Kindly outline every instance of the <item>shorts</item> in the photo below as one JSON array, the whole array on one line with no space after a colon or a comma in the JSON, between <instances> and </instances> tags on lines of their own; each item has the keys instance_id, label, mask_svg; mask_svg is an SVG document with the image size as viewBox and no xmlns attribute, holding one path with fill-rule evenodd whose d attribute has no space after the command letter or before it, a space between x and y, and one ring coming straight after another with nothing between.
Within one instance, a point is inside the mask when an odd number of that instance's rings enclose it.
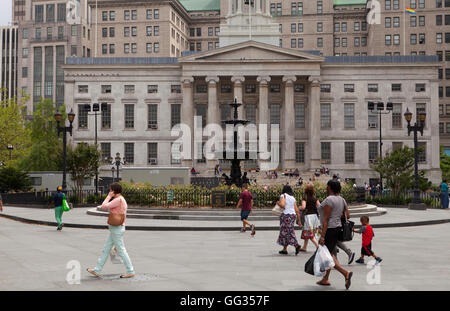
<instances>
[{"instance_id":1,"label":"shorts","mask_svg":"<svg viewBox=\"0 0 450 311\"><path fill-rule=\"evenodd\" d=\"M373 252L371 248L372 247L371 243L367 246L362 246L361 249L361 255L372 256L373 256L374 253Z\"/></svg>"},{"instance_id":2,"label":"shorts","mask_svg":"<svg viewBox=\"0 0 450 311\"><path fill-rule=\"evenodd\" d=\"M326 232L325 239L324 238L325 245L328 249L330 253L331 254L336 256L337 255L337 251L336 247L338 242L339 232L341 231L341 227L337 227L339 228L328 228Z\"/></svg>"},{"instance_id":3,"label":"shorts","mask_svg":"<svg viewBox=\"0 0 450 311\"><path fill-rule=\"evenodd\" d=\"M241 213L241 221L246 220L247 220L249 216L251 211L246 210L242 210Z\"/></svg>"}]
</instances>

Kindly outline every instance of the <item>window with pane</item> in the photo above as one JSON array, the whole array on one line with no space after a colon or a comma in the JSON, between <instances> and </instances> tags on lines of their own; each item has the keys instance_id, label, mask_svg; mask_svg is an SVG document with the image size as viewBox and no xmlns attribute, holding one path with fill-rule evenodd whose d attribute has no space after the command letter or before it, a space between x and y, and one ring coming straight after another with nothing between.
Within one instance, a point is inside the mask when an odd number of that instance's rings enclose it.
<instances>
[{"instance_id":1,"label":"window with pane","mask_svg":"<svg viewBox=\"0 0 450 311\"><path fill-rule=\"evenodd\" d=\"M355 149L355 143L353 142L346 142L344 143L345 151L345 162L346 164L350 163L354 163Z\"/></svg>"},{"instance_id":2,"label":"window with pane","mask_svg":"<svg viewBox=\"0 0 450 311\"><path fill-rule=\"evenodd\" d=\"M298 48L303 48L304 47L304 43L303 38L298 38Z\"/></svg>"},{"instance_id":3,"label":"window with pane","mask_svg":"<svg viewBox=\"0 0 450 311\"><path fill-rule=\"evenodd\" d=\"M391 10L391 0L385 0L385 10Z\"/></svg>"},{"instance_id":4,"label":"window with pane","mask_svg":"<svg viewBox=\"0 0 450 311\"><path fill-rule=\"evenodd\" d=\"M386 17L385 20L385 28L391 28L391 19L390 17Z\"/></svg>"},{"instance_id":5,"label":"window with pane","mask_svg":"<svg viewBox=\"0 0 450 311\"><path fill-rule=\"evenodd\" d=\"M256 124L256 104L247 104L246 103L245 108L246 119L250 121L250 123L255 124Z\"/></svg>"},{"instance_id":6,"label":"window with pane","mask_svg":"<svg viewBox=\"0 0 450 311\"><path fill-rule=\"evenodd\" d=\"M395 128L399 129L402 128L402 104L400 103L395 103L393 104L392 119L392 127Z\"/></svg>"},{"instance_id":7,"label":"window with pane","mask_svg":"<svg viewBox=\"0 0 450 311\"><path fill-rule=\"evenodd\" d=\"M322 0L318 0L317 3L317 14L322 14L323 12L323 2Z\"/></svg>"},{"instance_id":8,"label":"window with pane","mask_svg":"<svg viewBox=\"0 0 450 311\"><path fill-rule=\"evenodd\" d=\"M147 128L150 129L157 129L158 127L158 113L157 115L158 105L156 104L148 104L148 121Z\"/></svg>"},{"instance_id":9,"label":"window with pane","mask_svg":"<svg viewBox=\"0 0 450 311\"><path fill-rule=\"evenodd\" d=\"M305 161L305 143L303 142L295 142L295 159L296 163L304 163Z\"/></svg>"},{"instance_id":10,"label":"window with pane","mask_svg":"<svg viewBox=\"0 0 450 311\"><path fill-rule=\"evenodd\" d=\"M347 32L347 23L346 22L342 22L341 28L342 26L342 32Z\"/></svg>"},{"instance_id":11,"label":"window with pane","mask_svg":"<svg viewBox=\"0 0 450 311\"><path fill-rule=\"evenodd\" d=\"M229 93L227 94L232 93L232 85L230 84L221 84L221 93L225 94L227 93Z\"/></svg>"},{"instance_id":12,"label":"window with pane","mask_svg":"<svg viewBox=\"0 0 450 311\"><path fill-rule=\"evenodd\" d=\"M368 154L369 162L372 163L376 161L379 155L378 142L369 142L368 145Z\"/></svg>"},{"instance_id":13,"label":"window with pane","mask_svg":"<svg viewBox=\"0 0 450 311\"><path fill-rule=\"evenodd\" d=\"M42 5L35 5L35 22L37 23L41 23L43 22L44 14L44 6Z\"/></svg>"},{"instance_id":14,"label":"window with pane","mask_svg":"<svg viewBox=\"0 0 450 311\"><path fill-rule=\"evenodd\" d=\"M86 104L79 104L78 107L78 128L81 129L87 129L88 127L88 111L86 108Z\"/></svg>"},{"instance_id":15,"label":"window with pane","mask_svg":"<svg viewBox=\"0 0 450 311\"><path fill-rule=\"evenodd\" d=\"M321 84L320 87L320 91L323 93L330 93L331 91L331 84Z\"/></svg>"},{"instance_id":16,"label":"window with pane","mask_svg":"<svg viewBox=\"0 0 450 311\"><path fill-rule=\"evenodd\" d=\"M344 84L344 92L354 92L354 84Z\"/></svg>"},{"instance_id":17,"label":"window with pane","mask_svg":"<svg viewBox=\"0 0 450 311\"><path fill-rule=\"evenodd\" d=\"M270 93L280 93L281 87L281 85L279 84L270 84L270 89L269 87Z\"/></svg>"},{"instance_id":18,"label":"window with pane","mask_svg":"<svg viewBox=\"0 0 450 311\"><path fill-rule=\"evenodd\" d=\"M385 44L386 46L390 46L392 43L391 39L391 35L385 35Z\"/></svg>"},{"instance_id":19,"label":"window with pane","mask_svg":"<svg viewBox=\"0 0 450 311\"><path fill-rule=\"evenodd\" d=\"M322 163L326 164L330 164L331 162L331 142L321 142L321 157Z\"/></svg>"},{"instance_id":20,"label":"window with pane","mask_svg":"<svg viewBox=\"0 0 450 311\"><path fill-rule=\"evenodd\" d=\"M281 114L280 112L281 108L280 104L270 104L270 123L273 124L280 124Z\"/></svg>"},{"instance_id":21,"label":"window with pane","mask_svg":"<svg viewBox=\"0 0 450 311\"><path fill-rule=\"evenodd\" d=\"M303 23L298 23L298 32L301 33L303 32Z\"/></svg>"},{"instance_id":22,"label":"window with pane","mask_svg":"<svg viewBox=\"0 0 450 311\"><path fill-rule=\"evenodd\" d=\"M149 143L147 144L148 158L148 164L153 165L157 165L158 155L158 143L152 142L154 143Z\"/></svg>"},{"instance_id":23,"label":"window with pane","mask_svg":"<svg viewBox=\"0 0 450 311\"><path fill-rule=\"evenodd\" d=\"M124 143L124 159L127 164L134 164L134 143Z\"/></svg>"},{"instance_id":24,"label":"window with pane","mask_svg":"<svg viewBox=\"0 0 450 311\"><path fill-rule=\"evenodd\" d=\"M371 128L378 128L378 114L376 112L369 110L368 111L368 127Z\"/></svg>"},{"instance_id":25,"label":"window with pane","mask_svg":"<svg viewBox=\"0 0 450 311\"><path fill-rule=\"evenodd\" d=\"M421 122L424 126L424 128L426 124L426 120L422 122L420 121L419 116L420 113L426 113L426 104L424 103L416 103L416 121L419 125Z\"/></svg>"},{"instance_id":26,"label":"window with pane","mask_svg":"<svg viewBox=\"0 0 450 311\"><path fill-rule=\"evenodd\" d=\"M181 105L179 104L172 104L171 107L171 126L172 128L176 125L181 123Z\"/></svg>"},{"instance_id":27,"label":"window with pane","mask_svg":"<svg viewBox=\"0 0 450 311\"><path fill-rule=\"evenodd\" d=\"M207 104L197 104L196 115L196 116L200 116L202 121L202 127L203 129L206 125L207 121L207 112L208 108Z\"/></svg>"},{"instance_id":28,"label":"window with pane","mask_svg":"<svg viewBox=\"0 0 450 311\"><path fill-rule=\"evenodd\" d=\"M321 120L321 128L323 129L327 129L331 128L331 104L329 103L322 103L324 104L320 104Z\"/></svg>"},{"instance_id":29,"label":"window with pane","mask_svg":"<svg viewBox=\"0 0 450 311\"><path fill-rule=\"evenodd\" d=\"M354 31L360 31L360 23L358 22L354 22Z\"/></svg>"},{"instance_id":30,"label":"window with pane","mask_svg":"<svg viewBox=\"0 0 450 311\"><path fill-rule=\"evenodd\" d=\"M352 103L345 103L344 106L344 128L354 128L355 126L354 104Z\"/></svg>"},{"instance_id":31,"label":"window with pane","mask_svg":"<svg viewBox=\"0 0 450 311\"><path fill-rule=\"evenodd\" d=\"M317 32L323 32L323 23L322 22L318 22L317 25Z\"/></svg>"},{"instance_id":32,"label":"window with pane","mask_svg":"<svg viewBox=\"0 0 450 311\"><path fill-rule=\"evenodd\" d=\"M148 85L147 87L147 91L149 94L153 94L158 93L158 85Z\"/></svg>"},{"instance_id":33,"label":"window with pane","mask_svg":"<svg viewBox=\"0 0 450 311\"><path fill-rule=\"evenodd\" d=\"M427 146L426 142L418 142L418 162L421 163L426 163L427 159L426 158L426 152Z\"/></svg>"},{"instance_id":34,"label":"window with pane","mask_svg":"<svg viewBox=\"0 0 450 311\"><path fill-rule=\"evenodd\" d=\"M295 110L295 128L305 128L305 104L295 104L294 108Z\"/></svg>"},{"instance_id":35,"label":"window with pane","mask_svg":"<svg viewBox=\"0 0 450 311\"><path fill-rule=\"evenodd\" d=\"M111 85L102 85L101 88L101 93L104 94L110 94L112 90L112 89Z\"/></svg>"},{"instance_id":36,"label":"window with pane","mask_svg":"<svg viewBox=\"0 0 450 311\"><path fill-rule=\"evenodd\" d=\"M425 26L425 16L419 16L419 26L421 26L421 27Z\"/></svg>"},{"instance_id":37,"label":"window with pane","mask_svg":"<svg viewBox=\"0 0 450 311\"><path fill-rule=\"evenodd\" d=\"M415 92L425 92L426 89L425 84L421 83L420 84L416 84L415 90L417 91Z\"/></svg>"},{"instance_id":38,"label":"window with pane","mask_svg":"<svg viewBox=\"0 0 450 311\"><path fill-rule=\"evenodd\" d=\"M442 44L443 42L443 37L442 33L436 33L436 43L438 44Z\"/></svg>"},{"instance_id":39,"label":"window with pane","mask_svg":"<svg viewBox=\"0 0 450 311\"><path fill-rule=\"evenodd\" d=\"M57 20L58 22L62 22L66 21L66 14L67 16L66 9L66 3L61 3L57 4Z\"/></svg>"},{"instance_id":40,"label":"window with pane","mask_svg":"<svg viewBox=\"0 0 450 311\"><path fill-rule=\"evenodd\" d=\"M231 118L231 108L229 104L222 104L221 106L220 104L221 120L230 120Z\"/></svg>"},{"instance_id":41,"label":"window with pane","mask_svg":"<svg viewBox=\"0 0 450 311\"><path fill-rule=\"evenodd\" d=\"M134 104L126 104L124 105L125 111L125 128L130 129L134 128Z\"/></svg>"},{"instance_id":42,"label":"window with pane","mask_svg":"<svg viewBox=\"0 0 450 311\"><path fill-rule=\"evenodd\" d=\"M410 16L410 27L416 27L417 25L417 17L415 16Z\"/></svg>"},{"instance_id":43,"label":"window with pane","mask_svg":"<svg viewBox=\"0 0 450 311\"><path fill-rule=\"evenodd\" d=\"M400 17L394 17L393 20L393 27L396 28L400 27Z\"/></svg>"},{"instance_id":44,"label":"window with pane","mask_svg":"<svg viewBox=\"0 0 450 311\"><path fill-rule=\"evenodd\" d=\"M181 154L180 150L181 148L181 144L179 143L171 143L171 159L171 164L181 164ZM174 153L172 150L176 150Z\"/></svg>"},{"instance_id":45,"label":"window with pane","mask_svg":"<svg viewBox=\"0 0 450 311\"><path fill-rule=\"evenodd\" d=\"M101 114L101 119L102 129L111 129L111 105L109 104L107 104L105 110L102 109Z\"/></svg>"},{"instance_id":46,"label":"window with pane","mask_svg":"<svg viewBox=\"0 0 450 311\"><path fill-rule=\"evenodd\" d=\"M146 18L148 19L152 19L153 13L152 9L147 9L146 14Z\"/></svg>"},{"instance_id":47,"label":"window with pane","mask_svg":"<svg viewBox=\"0 0 450 311\"><path fill-rule=\"evenodd\" d=\"M108 162L110 157L111 157L111 143L100 143L101 151L101 156L102 162Z\"/></svg>"}]
</instances>

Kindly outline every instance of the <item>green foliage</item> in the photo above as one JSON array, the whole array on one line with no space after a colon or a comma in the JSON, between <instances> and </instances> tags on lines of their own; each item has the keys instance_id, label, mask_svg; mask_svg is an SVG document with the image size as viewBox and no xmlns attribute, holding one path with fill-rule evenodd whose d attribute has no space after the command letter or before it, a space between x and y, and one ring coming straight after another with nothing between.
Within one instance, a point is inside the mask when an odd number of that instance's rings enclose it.
<instances>
[{"instance_id":1,"label":"green foliage","mask_svg":"<svg viewBox=\"0 0 450 311\"><path fill-rule=\"evenodd\" d=\"M4 167L0 168L0 192L21 191L27 191L31 189L31 181L27 173L20 170L16 168L9 166Z\"/></svg>"},{"instance_id":2,"label":"green foliage","mask_svg":"<svg viewBox=\"0 0 450 311\"><path fill-rule=\"evenodd\" d=\"M122 182L123 194L126 198L128 203L133 204L147 206L169 206L210 207L211 203L211 193L214 191L225 191L226 207L234 207L237 203L242 190L235 186L228 186L224 185L211 189L190 185L153 186L149 183L142 183L134 184L126 182ZM254 196L254 208L264 208L274 206L280 197L283 185L264 187L256 185L250 185L249 190ZM351 184L343 185L342 194L348 203L352 203L355 199L355 195ZM316 197L321 201L325 199L327 195L325 184L315 182ZM294 196L299 203L304 196L304 187L293 187ZM168 201L168 191L173 191L173 201Z\"/></svg>"},{"instance_id":3,"label":"green foliage","mask_svg":"<svg viewBox=\"0 0 450 311\"><path fill-rule=\"evenodd\" d=\"M406 190L411 187L411 180L413 180L414 164L414 150L405 146L404 148L394 150L382 159L378 159L378 163L371 167L376 171L382 174L386 181L386 186L392 190L394 196L398 197L402 191Z\"/></svg>"},{"instance_id":4,"label":"green foliage","mask_svg":"<svg viewBox=\"0 0 450 311\"><path fill-rule=\"evenodd\" d=\"M19 102L16 97L9 100L0 101L0 161L6 163L6 165L12 165L16 164L17 160L25 155L28 151L31 145L29 130L25 126L24 110L27 97L25 97ZM12 145L14 149L11 153L12 160L10 160L10 151L7 149L8 145ZM0 93L4 91L1 89Z\"/></svg>"},{"instance_id":5,"label":"green foliage","mask_svg":"<svg viewBox=\"0 0 450 311\"><path fill-rule=\"evenodd\" d=\"M450 181L450 156L449 156L444 152L444 148L441 144L440 149L440 167L442 171L442 176L443 180L445 180Z\"/></svg>"},{"instance_id":6,"label":"green foliage","mask_svg":"<svg viewBox=\"0 0 450 311\"><path fill-rule=\"evenodd\" d=\"M27 171L58 171L62 169L62 140L58 138L56 126L56 122L54 119L54 115L57 111L53 102L49 99L44 99L35 105L32 121L27 123L27 128L30 132L32 146L28 155L21 161L20 166ZM63 115L61 126L65 125L66 115L64 105L59 109Z\"/></svg>"},{"instance_id":7,"label":"green foliage","mask_svg":"<svg viewBox=\"0 0 450 311\"><path fill-rule=\"evenodd\" d=\"M75 204L79 204L81 200L80 200L79 196L74 194L75 195L70 195L68 198L69 203Z\"/></svg>"},{"instance_id":8,"label":"green foliage","mask_svg":"<svg viewBox=\"0 0 450 311\"><path fill-rule=\"evenodd\" d=\"M91 204L99 204L103 202L106 197L106 195L98 195L92 194L86 197L86 203Z\"/></svg>"},{"instance_id":9,"label":"green foliage","mask_svg":"<svg viewBox=\"0 0 450 311\"><path fill-rule=\"evenodd\" d=\"M97 145L78 144L76 148L72 149L69 145L67 152L67 171L70 175L72 179L75 183L77 191L81 191L83 187L84 180L90 178L94 177L97 170L100 154Z\"/></svg>"}]
</instances>

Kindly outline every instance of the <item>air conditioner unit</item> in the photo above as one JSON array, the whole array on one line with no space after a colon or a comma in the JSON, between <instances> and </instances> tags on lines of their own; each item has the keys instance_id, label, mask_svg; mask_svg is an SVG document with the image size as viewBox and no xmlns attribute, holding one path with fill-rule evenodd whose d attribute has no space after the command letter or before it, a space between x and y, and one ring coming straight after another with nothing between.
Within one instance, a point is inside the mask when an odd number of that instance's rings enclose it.
<instances>
[{"instance_id":1,"label":"air conditioner unit","mask_svg":"<svg viewBox=\"0 0 450 311\"><path fill-rule=\"evenodd\" d=\"M155 158L150 158L149 160L149 164L152 165L157 165L157 159Z\"/></svg>"},{"instance_id":2,"label":"air conditioner unit","mask_svg":"<svg viewBox=\"0 0 450 311\"><path fill-rule=\"evenodd\" d=\"M153 124L148 126L150 127L148 128L153 129L158 129L158 125L157 124Z\"/></svg>"},{"instance_id":3,"label":"air conditioner unit","mask_svg":"<svg viewBox=\"0 0 450 311\"><path fill-rule=\"evenodd\" d=\"M369 123L369 128L377 128L377 123Z\"/></svg>"}]
</instances>

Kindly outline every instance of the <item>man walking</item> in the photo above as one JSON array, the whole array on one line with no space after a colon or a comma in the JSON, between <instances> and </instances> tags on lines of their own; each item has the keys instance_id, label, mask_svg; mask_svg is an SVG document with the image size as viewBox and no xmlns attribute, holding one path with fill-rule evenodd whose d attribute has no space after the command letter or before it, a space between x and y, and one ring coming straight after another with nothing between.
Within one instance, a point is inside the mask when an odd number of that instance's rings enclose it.
<instances>
[{"instance_id":1,"label":"man walking","mask_svg":"<svg viewBox=\"0 0 450 311\"><path fill-rule=\"evenodd\" d=\"M241 211L241 220L243 223L243 227L240 232L244 232L246 231L246 227L248 226L250 227L252 231L251 235L254 236L255 234L255 225L251 224L248 220L248 216L249 216L252 210L253 201L253 197L252 195L248 190L248 185L249 184L245 183L242 185L243 191L241 194L237 205L237 210L241 206L242 206Z\"/></svg>"},{"instance_id":2,"label":"man walking","mask_svg":"<svg viewBox=\"0 0 450 311\"><path fill-rule=\"evenodd\" d=\"M57 222L57 230L60 231L62 230L62 226L63 226L62 222L63 206L63 199L64 195L62 192L62 187L58 186L60 187L57 187L57 193L54 194L51 201L50 208L54 207L55 214L55 218Z\"/></svg>"}]
</instances>

